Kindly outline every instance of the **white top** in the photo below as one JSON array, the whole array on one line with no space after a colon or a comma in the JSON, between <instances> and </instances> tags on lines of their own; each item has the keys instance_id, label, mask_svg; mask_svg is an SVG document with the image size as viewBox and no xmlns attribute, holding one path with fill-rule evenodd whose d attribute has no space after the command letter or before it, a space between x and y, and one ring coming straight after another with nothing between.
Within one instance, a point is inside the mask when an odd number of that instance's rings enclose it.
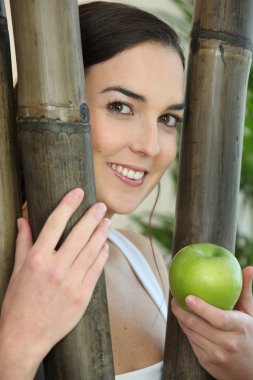
<instances>
[{"instance_id":1,"label":"white top","mask_svg":"<svg viewBox=\"0 0 253 380\"><path fill-rule=\"evenodd\" d=\"M115 376L115 380L161 380L162 378L163 362L159 362L151 366L138 370Z\"/></svg>"},{"instance_id":2,"label":"white top","mask_svg":"<svg viewBox=\"0 0 253 380\"><path fill-rule=\"evenodd\" d=\"M117 231L112 229L109 234L109 240L117 246L125 257L138 278L149 295L161 313L164 319L167 320L167 306L165 297L159 284L155 276L146 259L135 245L127 238ZM163 362L159 362L154 365L141 369L127 373L118 375L115 376L115 380L162 380L162 374Z\"/></svg>"}]
</instances>

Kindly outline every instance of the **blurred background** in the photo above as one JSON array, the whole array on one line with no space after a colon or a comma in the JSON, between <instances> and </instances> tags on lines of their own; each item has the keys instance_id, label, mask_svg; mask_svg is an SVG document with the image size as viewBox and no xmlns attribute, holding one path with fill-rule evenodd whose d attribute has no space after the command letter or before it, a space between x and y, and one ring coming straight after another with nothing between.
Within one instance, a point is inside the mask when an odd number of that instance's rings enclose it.
<instances>
[{"instance_id":1,"label":"blurred background","mask_svg":"<svg viewBox=\"0 0 253 380\"><path fill-rule=\"evenodd\" d=\"M253 70L251 66L246 109L245 130L242 165L240 194L238 212L238 228L236 246L236 255L240 261L242 266L253 265L253 155ZM173 230L173 225L176 196L176 187L178 159L164 176L161 182L161 191L152 221L152 235L154 240L160 247L166 259L169 261ZM137 6L156 15L172 26L179 34L186 57L191 26L191 19L193 11L193 0L114 0L114 1L133 5ZM119 228L132 229L137 230L145 234L148 234L148 220L156 198L157 189L154 190L140 207L130 216L122 216L118 215L113 217L113 226ZM14 81L17 80L15 53L10 12L9 0L5 0L11 43L11 48L13 67L13 73ZM79 1L80 4L88 1ZM180 128L179 130L179 142L180 140Z\"/></svg>"}]
</instances>

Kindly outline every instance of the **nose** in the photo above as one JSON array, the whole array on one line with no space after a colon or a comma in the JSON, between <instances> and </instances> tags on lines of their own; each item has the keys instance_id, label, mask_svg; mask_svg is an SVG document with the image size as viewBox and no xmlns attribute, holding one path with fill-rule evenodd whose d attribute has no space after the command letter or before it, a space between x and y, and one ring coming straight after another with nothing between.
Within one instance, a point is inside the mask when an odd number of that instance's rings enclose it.
<instances>
[{"instance_id":1,"label":"nose","mask_svg":"<svg viewBox=\"0 0 253 380\"><path fill-rule=\"evenodd\" d=\"M152 157L158 155L160 151L159 130L156 122L143 121L143 122L139 124L136 128L136 133L133 134L132 143L130 149L134 152L148 156Z\"/></svg>"}]
</instances>

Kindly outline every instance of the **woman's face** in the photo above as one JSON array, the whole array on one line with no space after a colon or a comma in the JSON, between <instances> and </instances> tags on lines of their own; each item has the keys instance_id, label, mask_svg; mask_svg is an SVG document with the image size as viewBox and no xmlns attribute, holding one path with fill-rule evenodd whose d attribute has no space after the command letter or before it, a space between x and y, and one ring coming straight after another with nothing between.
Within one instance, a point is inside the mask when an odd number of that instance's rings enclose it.
<instances>
[{"instance_id":1,"label":"woman's face","mask_svg":"<svg viewBox=\"0 0 253 380\"><path fill-rule=\"evenodd\" d=\"M116 213L129 213L137 207L157 184L168 167L174 159L176 154L176 121L182 117L183 107L183 69L180 57L174 50L155 43L144 43L125 51L104 62L92 66L88 71L86 77L88 103L90 111L95 175L98 201L104 202L108 208L109 215Z\"/></svg>"}]
</instances>

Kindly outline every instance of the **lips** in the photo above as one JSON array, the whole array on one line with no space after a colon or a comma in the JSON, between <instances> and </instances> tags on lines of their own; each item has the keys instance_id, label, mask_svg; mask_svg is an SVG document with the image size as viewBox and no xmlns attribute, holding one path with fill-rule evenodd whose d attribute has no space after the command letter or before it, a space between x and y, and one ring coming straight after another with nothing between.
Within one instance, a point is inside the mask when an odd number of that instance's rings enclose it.
<instances>
[{"instance_id":1,"label":"lips","mask_svg":"<svg viewBox=\"0 0 253 380\"><path fill-rule=\"evenodd\" d=\"M113 163L108 163L108 165L114 172L114 173L122 179L126 181L130 184L134 184L139 185L143 183L144 177L147 172L138 168L139 170L135 168L131 167L127 167L119 164Z\"/></svg>"}]
</instances>

